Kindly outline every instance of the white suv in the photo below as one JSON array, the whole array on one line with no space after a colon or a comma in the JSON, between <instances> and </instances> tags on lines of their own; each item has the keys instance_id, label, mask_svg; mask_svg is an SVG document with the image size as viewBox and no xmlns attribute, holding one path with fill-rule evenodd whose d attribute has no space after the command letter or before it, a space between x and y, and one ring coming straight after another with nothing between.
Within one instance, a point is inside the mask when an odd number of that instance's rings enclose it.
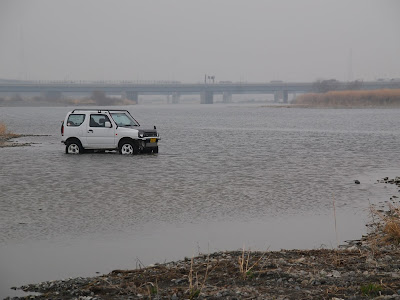
<instances>
[{"instance_id":1,"label":"white suv","mask_svg":"<svg viewBox=\"0 0 400 300\"><path fill-rule=\"evenodd\" d=\"M137 154L141 152L158 153L158 142L160 138L154 125L154 129L142 129L137 121L131 115L127 110L76 109L67 113L61 127L62 143L66 144L65 152L76 154L82 153L86 150L118 150L122 154Z\"/></svg>"}]
</instances>

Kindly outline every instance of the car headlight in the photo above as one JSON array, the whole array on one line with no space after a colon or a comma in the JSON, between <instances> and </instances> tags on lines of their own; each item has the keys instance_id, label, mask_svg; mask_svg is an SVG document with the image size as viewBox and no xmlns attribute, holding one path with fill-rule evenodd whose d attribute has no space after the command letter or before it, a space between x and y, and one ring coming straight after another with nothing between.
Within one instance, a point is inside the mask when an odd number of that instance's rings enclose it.
<instances>
[{"instance_id":1,"label":"car headlight","mask_svg":"<svg viewBox=\"0 0 400 300\"><path fill-rule=\"evenodd\" d=\"M144 136L144 134L140 132L138 134L140 138L143 138Z\"/></svg>"}]
</instances>

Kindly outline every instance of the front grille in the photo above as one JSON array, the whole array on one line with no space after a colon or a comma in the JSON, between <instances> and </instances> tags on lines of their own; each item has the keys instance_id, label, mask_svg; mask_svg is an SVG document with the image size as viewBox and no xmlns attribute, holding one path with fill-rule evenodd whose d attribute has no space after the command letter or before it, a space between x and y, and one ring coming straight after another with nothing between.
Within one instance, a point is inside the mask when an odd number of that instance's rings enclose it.
<instances>
[{"instance_id":1,"label":"front grille","mask_svg":"<svg viewBox=\"0 0 400 300\"><path fill-rule=\"evenodd\" d=\"M157 137L157 132L144 132L144 137Z\"/></svg>"}]
</instances>

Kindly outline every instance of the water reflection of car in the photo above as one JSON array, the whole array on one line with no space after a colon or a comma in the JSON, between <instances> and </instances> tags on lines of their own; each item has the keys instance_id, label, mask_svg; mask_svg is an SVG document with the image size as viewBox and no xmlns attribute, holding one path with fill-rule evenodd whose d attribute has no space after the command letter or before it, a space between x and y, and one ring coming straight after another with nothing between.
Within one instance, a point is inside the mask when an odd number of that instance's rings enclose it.
<instances>
[{"instance_id":1,"label":"water reflection of car","mask_svg":"<svg viewBox=\"0 0 400 300\"><path fill-rule=\"evenodd\" d=\"M65 152L76 154L82 153L86 150L118 150L121 154L158 153L158 141L161 139L154 125L154 129L143 129L127 110L76 109L67 113L61 127L62 142L66 145Z\"/></svg>"}]
</instances>

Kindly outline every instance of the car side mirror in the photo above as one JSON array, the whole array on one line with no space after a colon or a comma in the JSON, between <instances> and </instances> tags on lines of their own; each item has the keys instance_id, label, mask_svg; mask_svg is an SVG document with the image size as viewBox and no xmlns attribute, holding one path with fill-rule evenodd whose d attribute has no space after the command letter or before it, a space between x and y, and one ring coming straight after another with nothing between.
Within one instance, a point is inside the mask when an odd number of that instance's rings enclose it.
<instances>
[{"instance_id":1,"label":"car side mirror","mask_svg":"<svg viewBox=\"0 0 400 300\"><path fill-rule=\"evenodd\" d=\"M105 127L107 128L111 128L112 126L110 122L108 121L105 122Z\"/></svg>"}]
</instances>

